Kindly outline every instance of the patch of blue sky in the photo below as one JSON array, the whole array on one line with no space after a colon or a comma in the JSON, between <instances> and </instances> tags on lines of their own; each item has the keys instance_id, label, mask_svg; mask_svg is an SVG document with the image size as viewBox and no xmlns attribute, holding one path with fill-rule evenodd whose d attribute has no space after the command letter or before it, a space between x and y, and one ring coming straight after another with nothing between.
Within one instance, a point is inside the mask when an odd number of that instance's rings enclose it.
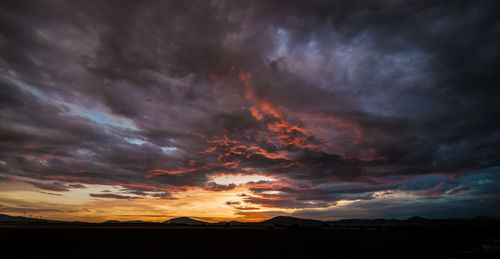
<instances>
[{"instance_id":1,"label":"patch of blue sky","mask_svg":"<svg viewBox=\"0 0 500 259\"><path fill-rule=\"evenodd\" d=\"M47 99L52 98L38 89L34 87L23 82L17 80L11 79L11 81L15 83L21 89L29 92L35 96L41 99Z\"/></svg>"},{"instance_id":2,"label":"patch of blue sky","mask_svg":"<svg viewBox=\"0 0 500 259\"><path fill-rule=\"evenodd\" d=\"M140 146L145 144L154 146L158 147L165 153L169 154L177 150L177 147L172 146L164 147L160 147L147 141L137 138L124 138L128 143Z\"/></svg>"},{"instance_id":3,"label":"patch of blue sky","mask_svg":"<svg viewBox=\"0 0 500 259\"><path fill-rule=\"evenodd\" d=\"M138 130L135 124L129 119L117 116L105 111L99 109L91 108L87 108L82 106L69 103L59 97L50 95L31 85L25 83L19 80L11 79L18 87L24 90L29 92L40 99L47 101L51 101L58 104L65 106L69 109L69 114L86 118L91 120L101 125L117 127L132 130Z\"/></svg>"},{"instance_id":4,"label":"patch of blue sky","mask_svg":"<svg viewBox=\"0 0 500 259\"><path fill-rule=\"evenodd\" d=\"M107 112L96 109L92 109L67 103L63 104L70 109L70 114L76 116L84 117L89 119L97 123L103 125L107 125L126 129L135 130L139 130L131 120L114 115Z\"/></svg>"},{"instance_id":5,"label":"patch of blue sky","mask_svg":"<svg viewBox=\"0 0 500 259\"><path fill-rule=\"evenodd\" d=\"M149 142L140 139L134 138L124 138L125 140L131 144L140 145L142 145L147 143Z\"/></svg>"},{"instance_id":6,"label":"patch of blue sky","mask_svg":"<svg viewBox=\"0 0 500 259\"><path fill-rule=\"evenodd\" d=\"M285 30L281 28L277 28L275 31L274 40L275 44L275 48L273 52L269 57L271 59L276 59L282 57L286 55L288 51L289 38L287 33Z\"/></svg>"},{"instance_id":7,"label":"patch of blue sky","mask_svg":"<svg viewBox=\"0 0 500 259\"><path fill-rule=\"evenodd\" d=\"M160 148L164 151L162 152L169 153L173 152L178 149L175 147L162 147Z\"/></svg>"}]
</instances>

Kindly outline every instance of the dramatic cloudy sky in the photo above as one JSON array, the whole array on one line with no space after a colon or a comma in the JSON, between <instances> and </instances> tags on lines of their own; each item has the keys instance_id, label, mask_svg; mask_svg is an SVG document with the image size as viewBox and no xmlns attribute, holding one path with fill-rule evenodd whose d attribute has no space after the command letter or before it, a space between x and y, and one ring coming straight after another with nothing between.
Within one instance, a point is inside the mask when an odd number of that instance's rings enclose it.
<instances>
[{"instance_id":1,"label":"dramatic cloudy sky","mask_svg":"<svg viewBox=\"0 0 500 259\"><path fill-rule=\"evenodd\" d=\"M500 216L500 15L500 4L495 1L206 1L0 1L0 213L93 221L137 219L159 221L178 216L189 216L210 221L233 219L247 221L282 215L322 219L426 216L432 217Z\"/></svg>"}]
</instances>

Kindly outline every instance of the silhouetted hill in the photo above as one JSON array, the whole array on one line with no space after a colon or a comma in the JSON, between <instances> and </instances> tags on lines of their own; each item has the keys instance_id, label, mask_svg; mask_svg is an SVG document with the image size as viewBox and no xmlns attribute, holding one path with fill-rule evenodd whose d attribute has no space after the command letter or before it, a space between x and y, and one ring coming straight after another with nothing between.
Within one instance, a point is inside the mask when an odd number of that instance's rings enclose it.
<instances>
[{"instance_id":1,"label":"silhouetted hill","mask_svg":"<svg viewBox=\"0 0 500 259\"><path fill-rule=\"evenodd\" d=\"M123 223L134 223L138 224L147 223L153 223L155 222L150 222L139 220L132 220L128 221L124 221Z\"/></svg>"},{"instance_id":2,"label":"silhouetted hill","mask_svg":"<svg viewBox=\"0 0 500 259\"><path fill-rule=\"evenodd\" d=\"M106 224L117 224L128 223L135 224L152 223L156 223L154 222L150 222L139 220L122 221L113 220L109 220L101 223Z\"/></svg>"},{"instance_id":3,"label":"silhouetted hill","mask_svg":"<svg viewBox=\"0 0 500 259\"><path fill-rule=\"evenodd\" d=\"M472 220L483 221L496 221L499 219L495 218L486 216L479 216L472 218Z\"/></svg>"},{"instance_id":4,"label":"silhouetted hill","mask_svg":"<svg viewBox=\"0 0 500 259\"><path fill-rule=\"evenodd\" d=\"M109 220L101 223L106 224L113 224L122 223L120 221L114 220Z\"/></svg>"},{"instance_id":5,"label":"silhouetted hill","mask_svg":"<svg viewBox=\"0 0 500 259\"><path fill-rule=\"evenodd\" d=\"M61 222L62 221L46 220L47 219L30 218L19 216L9 216L11 215L0 214L0 222L17 223L24 223L41 222L39 223L45 222L49 222L53 223L57 222Z\"/></svg>"},{"instance_id":6,"label":"silhouetted hill","mask_svg":"<svg viewBox=\"0 0 500 259\"><path fill-rule=\"evenodd\" d=\"M231 226L257 227L260 226L289 226L312 227L324 227L355 228L379 228L420 227L463 227L468 226L472 227L491 226L496 226L500 225L500 220L492 217L483 216L479 216L472 218L429 219L416 216L404 220L396 219L345 219L334 221L324 221L309 219L304 219L286 216L279 216L260 222L252 222L224 221L216 223L210 223L186 217L179 217L162 222L166 224L190 225ZM70 221L61 221L13 216L0 214L0 223L16 223L20 224L43 223L48 223L55 224L59 223L70 224L96 224L90 223ZM162 224L157 222L148 222L140 220L119 221L117 220L108 220L100 224Z\"/></svg>"},{"instance_id":7,"label":"silhouetted hill","mask_svg":"<svg viewBox=\"0 0 500 259\"><path fill-rule=\"evenodd\" d=\"M243 222L235 221L231 221L227 223L229 224L227 225L243 225L244 223Z\"/></svg>"},{"instance_id":8,"label":"silhouetted hill","mask_svg":"<svg viewBox=\"0 0 500 259\"><path fill-rule=\"evenodd\" d=\"M1 214L0 215L0 222L26 222L27 218L22 217L18 216L12 216Z\"/></svg>"},{"instance_id":9,"label":"silhouetted hill","mask_svg":"<svg viewBox=\"0 0 500 259\"><path fill-rule=\"evenodd\" d=\"M228 226L243 225L248 225L253 223L244 222L234 221L220 221L222 222L215 223L213 224L218 225Z\"/></svg>"},{"instance_id":10,"label":"silhouetted hill","mask_svg":"<svg viewBox=\"0 0 500 259\"><path fill-rule=\"evenodd\" d=\"M273 218L260 222L260 224L269 225L277 225L290 226L294 225L311 227L314 226L320 226L324 224L324 222L323 221L308 219L302 219L293 217L283 216L278 216Z\"/></svg>"},{"instance_id":11,"label":"silhouetted hill","mask_svg":"<svg viewBox=\"0 0 500 259\"><path fill-rule=\"evenodd\" d=\"M178 224L195 225L205 225L209 224L209 223L202 221L197 220L189 218L190 217L177 217L179 218L174 218L166 221L162 223L171 224Z\"/></svg>"},{"instance_id":12,"label":"silhouetted hill","mask_svg":"<svg viewBox=\"0 0 500 259\"><path fill-rule=\"evenodd\" d=\"M389 228L392 227L438 227L473 226L498 225L500 221L496 218L480 216L481 217L467 218L459 218L437 219L431 219L415 216L405 220L393 219L346 219L335 221L331 221L327 222L329 226L342 227L370 228L375 227Z\"/></svg>"},{"instance_id":13,"label":"silhouetted hill","mask_svg":"<svg viewBox=\"0 0 500 259\"><path fill-rule=\"evenodd\" d=\"M427 219L422 217L416 216L414 216L409 218L408 217L407 221L414 222L426 222L429 220Z\"/></svg>"}]
</instances>

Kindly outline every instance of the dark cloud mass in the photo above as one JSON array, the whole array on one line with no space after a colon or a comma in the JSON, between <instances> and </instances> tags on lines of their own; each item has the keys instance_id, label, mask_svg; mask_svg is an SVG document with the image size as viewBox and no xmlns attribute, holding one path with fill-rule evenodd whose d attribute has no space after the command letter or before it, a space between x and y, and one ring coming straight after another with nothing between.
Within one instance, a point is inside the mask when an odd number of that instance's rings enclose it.
<instances>
[{"instance_id":1,"label":"dark cloud mass","mask_svg":"<svg viewBox=\"0 0 500 259\"><path fill-rule=\"evenodd\" d=\"M482 199L485 205L498 200L499 193L482 184L468 184L464 179L485 170L484 181L494 178L500 164L500 77L500 3L485 1L51 1L1 1L0 9L0 181L19 179L40 189L57 192L86 187L82 184L121 185L122 194L104 193L89 194L95 198L135 199L142 198L174 199L171 194L197 188L209 191L229 191L239 184L214 182L212 177L224 175L264 175L276 180L243 184L252 192L239 202L228 201L226 205L250 212L257 207L303 209L326 208L344 201L358 201L352 212L365 216L380 215L379 210L369 211L384 196L390 196L397 205L396 193L411 192L416 198L449 200L450 212L460 207L457 198ZM407 213L429 212L433 210L417 207ZM500 216L497 211L483 210L485 214Z\"/></svg>"},{"instance_id":2,"label":"dark cloud mass","mask_svg":"<svg viewBox=\"0 0 500 259\"><path fill-rule=\"evenodd\" d=\"M130 196L115 194L107 194L109 193L101 194L97 194L91 193L90 195L91 197L100 198L105 198L122 199L135 199L138 197Z\"/></svg>"}]
</instances>

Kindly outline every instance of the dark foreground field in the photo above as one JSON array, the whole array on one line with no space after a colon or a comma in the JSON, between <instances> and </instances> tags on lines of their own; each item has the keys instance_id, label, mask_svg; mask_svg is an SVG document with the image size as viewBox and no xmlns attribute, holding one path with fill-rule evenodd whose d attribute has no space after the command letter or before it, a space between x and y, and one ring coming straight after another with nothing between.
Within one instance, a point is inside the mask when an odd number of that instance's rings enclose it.
<instances>
[{"instance_id":1,"label":"dark foreground field","mask_svg":"<svg viewBox=\"0 0 500 259\"><path fill-rule=\"evenodd\" d=\"M0 230L0 258L161 258L500 258L498 252L498 229L478 228L425 228L359 229L278 227L242 228L216 226L197 227L181 226L159 227L155 225L99 225L95 226L61 225L1 225Z\"/></svg>"}]
</instances>

